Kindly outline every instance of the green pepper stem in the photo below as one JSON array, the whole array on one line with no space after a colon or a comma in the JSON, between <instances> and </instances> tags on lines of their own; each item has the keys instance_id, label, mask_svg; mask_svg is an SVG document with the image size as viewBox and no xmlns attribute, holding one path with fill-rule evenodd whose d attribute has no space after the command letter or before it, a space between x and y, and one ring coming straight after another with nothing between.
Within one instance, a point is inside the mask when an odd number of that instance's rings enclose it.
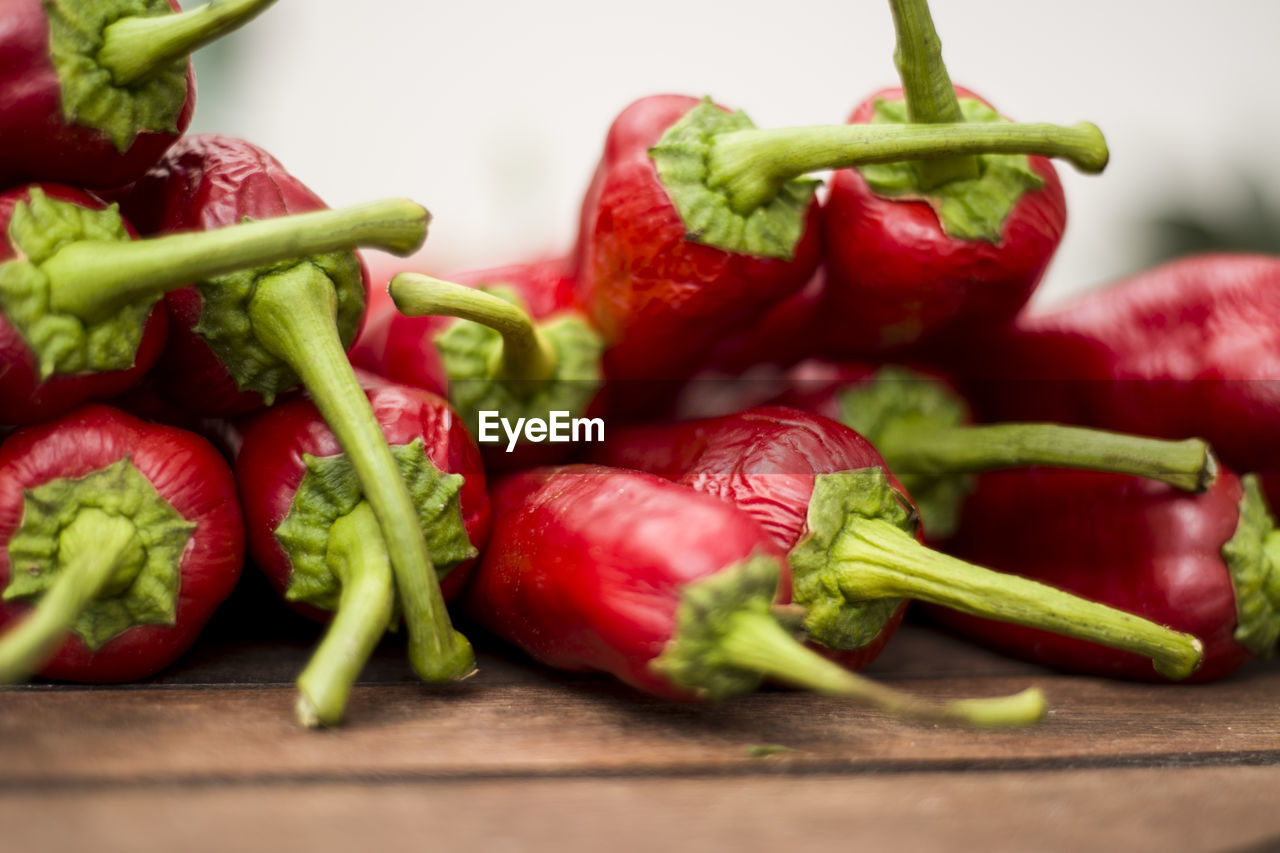
<instances>
[{"instance_id":1,"label":"green pepper stem","mask_svg":"<svg viewBox=\"0 0 1280 853\"><path fill-rule=\"evenodd\" d=\"M154 16L130 16L118 19L103 30L103 43L96 58L99 64L110 72L115 85L123 87L141 82L160 72L174 61L185 57L195 50L246 24L272 4L276 0L214 0L184 12Z\"/></svg>"},{"instance_id":2,"label":"green pepper stem","mask_svg":"<svg viewBox=\"0 0 1280 853\"><path fill-rule=\"evenodd\" d=\"M1160 440L1106 431L1044 423L1017 423L948 427L902 421L884 430L876 444L892 471L901 476L938 476L1034 465L1045 465L1128 474L1158 480L1183 490L1197 492L1209 487L1216 473L1216 462L1207 444L1198 438L1179 441Z\"/></svg>"},{"instance_id":3,"label":"green pepper stem","mask_svg":"<svg viewBox=\"0 0 1280 853\"><path fill-rule=\"evenodd\" d=\"M1104 170L1109 155L1104 136L1096 126L1085 121L1069 127L1043 123L1011 123L1000 122L915 125L866 124L737 130L714 136L707 160L707 186L724 191L734 211L744 215L768 203L786 181L814 171L871 164L985 153L1030 154L1066 159L1083 172L1095 173Z\"/></svg>"},{"instance_id":4,"label":"green pepper stem","mask_svg":"<svg viewBox=\"0 0 1280 853\"><path fill-rule=\"evenodd\" d=\"M329 531L326 559L331 570L342 584L337 611L321 643L297 681L299 692L297 714L300 722L307 727L334 726L342 721L352 687L376 645L387 629L393 615L394 585L389 556L377 519L367 501L361 501L351 512L335 521Z\"/></svg>"},{"instance_id":5,"label":"green pepper stem","mask_svg":"<svg viewBox=\"0 0 1280 853\"><path fill-rule=\"evenodd\" d=\"M1004 727L1029 725L1041 719L1048 710L1043 693L1036 687L1011 696L984 699L931 702L891 688L849 671L802 645L769 614L740 609L730 616L731 623L720 639L718 649L730 665L762 674L789 685L829 695L852 699L898 717L920 721L959 723L977 727Z\"/></svg>"},{"instance_id":6,"label":"green pepper stem","mask_svg":"<svg viewBox=\"0 0 1280 853\"><path fill-rule=\"evenodd\" d=\"M366 498L378 520L388 550L408 628L410 661L420 676L429 681L457 680L474 672L474 654L466 638L452 628L419 521L409 493L369 403L347 359L336 326L336 294L332 282L315 264L301 263L282 272L265 275L259 281L247 310L254 334L265 349L286 363L298 374L339 443L351 461Z\"/></svg>"},{"instance_id":7,"label":"green pepper stem","mask_svg":"<svg viewBox=\"0 0 1280 853\"><path fill-rule=\"evenodd\" d=\"M44 665L55 652L84 609L107 588L119 572L135 568L142 555L134 524L124 517L111 515L97 508L82 508L59 536L58 549L60 564L58 576L25 619L0 640L0 683L9 684L23 680Z\"/></svg>"},{"instance_id":8,"label":"green pepper stem","mask_svg":"<svg viewBox=\"0 0 1280 853\"><path fill-rule=\"evenodd\" d=\"M424 242L430 215L423 207L406 199L390 199L333 210L325 210L237 224L208 231L180 233L129 242L77 241L69 244L39 265L49 281L51 308L93 322L103 320L127 304L223 274L310 255L368 246L408 255Z\"/></svg>"},{"instance_id":9,"label":"green pepper stem","mask_svg":"<svg viewBox=\"0 0 1280 853\"><path fill-rule=\"evenodd\" d=\"M897 38L894 59L901 80L910 122L924 124L965 122L954 87L942 58L941 43L934 26L927 0L890 0ZM919 188L925 192L951 181L977 178L980 173L980 163L975 155L918 161L913 164Z\"/></svg>"},{"instance_id":10,"label":"green pepper stem","mask_svg":"<svg viewBox=\"0 0 1280 853\"><path fill-rule=\"evenodd\" d=\"M1204 650L1200 641L1191 635L1177 632L1142 618L1021 577L985 569L925 547L900 528L884 519L851 518L834 540L830 555L840 592L850 601L896 598L918 599L978 616L1054 632L1150 657L1157 671L1169 679L1183 679L1197 668Z\"/></svg>"},{"instance_id":11,"label":"green pepper stem","mask_svg":"<svg viewBox=\"0 0 1280 853\"><path fill-rule=\"evenodd\" d=\"M514 382L521 390L539 386L554 378L557 362L555 350L529 315L515 305L494 295L472 288L415 273L403 273L393 277L389 285L390 296L401 313L411 317L430 316L451 316L477 323L497 331L503 338L503 352L498 379Z\"/></svg>"}]
</instances>

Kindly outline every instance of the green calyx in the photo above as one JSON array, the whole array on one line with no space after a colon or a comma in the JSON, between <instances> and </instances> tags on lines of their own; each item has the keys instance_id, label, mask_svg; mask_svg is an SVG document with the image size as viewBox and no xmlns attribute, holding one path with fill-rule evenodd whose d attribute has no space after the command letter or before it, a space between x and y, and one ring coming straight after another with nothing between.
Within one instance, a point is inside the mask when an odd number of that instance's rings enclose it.
<instances>
[{"instance_id":1,"label":"green calyx","mask_svg":"<svg viewBox=\"0 0 1280 853\"><path fill-rule=\"evenodd\" d=\"M1222 547L1222 555L1228 566L1235 592L1238 620L1234 639L1256 656L1265 658L1271 656L1280 637L1280 533L1270 512L1256 475L1242 477L1244 493L1239 505L1239 520L1234 536Z\"/></svg>"},{"instance_id":2,"label":"green calyx","mask_svg":"<svg viewBox=\"0 0 1280 853\"><path fill-rule=\"evenodd\" d=\"M134 363L146 321L158 298L136 300L97 322L86 322L74 314L53 310L50 280L40 266L66 245L83 241L130 242L130 237L115 204L99 211L49 197L36 186L29 191L29 199L15 204L7 236L17 250L18 257L0 264L0 309L34 352L42 381L55 374L70 374L129 369Z\"/></svg>"},{"instance_id":3,"label":"green calyx","mask_svg":"<svg viewBox=\"0 0 1280 853\"><path fill-rule=\"evenodd\" d=\"M168 15L174 11L165 0L41 0L49 22L50 57L59 80L63 115L67 122L100 130L120 152L127 151L140 131L178 133L177 121L187 95L185 58L174 60L158 72L124 86L115 84L112 72L99 59L107 27L122 18Z\"/></svg>"},{"instance_id":4,"label":"green calyx","mask_svg":"<svg viewBox=\"0 0 1280 853\"><path fill-rule=\"evenodd\" d=\"M904 602L899 597L871 598L848 597L842 587L840 545L848 529L863 520L880 520L914 536L918 519L904 496L891 485L882 468L868 468L816 476L808 511L806 536L788 554L793 574L793 601L809 610L804 626L810 637L823 645L837 649L855 649L866 645L877 637Z\"/></svg>"},{"instance_id":5,"label":"green calyx","mask_svg":"<svg viewBox=\"0 0 1280 853\"><path fill-rule=\"evenodd\" d=\"M38 599L58 581L62 561L73 555L62 552L93 547L93 542L76 542L63 536L73 529L82 510L97 510L111 517L127 519L135 528L136 547L131 547L97 598L80 613L71 629L94 651L132 626L145 624L174 625L183 551L197 525L181 516L127 458L79 479L60 478L25 491L23 520L7 546L12 575L3 595L5 601Z\"/></svg>"},{"instance_id":6,"label":"green calyx","mask_svg":"<svg viewBox=\"0 0 1280 853\"><path fill-rule=\"evenodd\" d=\"M971 416L965 402L940 383L905 368L887 366L878 369L873 377L841 392L837 399L840 421L855 430L883 452L893 431L905 427L925 429L947 429L965 426ZM931 473L899 470L886 455L886 460L910 495L924 521L925 529L931 536L943 537L955 531L963 501L972 489L972 479L965 474Z\"/></svg>"},{"instance_id":7,"label":"green calyx","mask_svg":"<svg viewBox=\"0 0 1280 853\"><path fill-rule=\"evenodd\" d=\"M239 390L257 392L269 406L279 394L300 384L298 376L286 363L268 351L257 338L247 311L261 279L306 264L316 267L333 282L337 298L337 327L344 347L349 347L354 340L366 304L361 265L354 252L336 252L311 256L302 261L292 260L223 275L197 285L203 301L202 311L194 330L224 364Z\"/></svg>"},{"instance_id":8,"label":"green calyx","mask_svg":"<svg viewBox=\"0 0 1280 853\"><path fill-rule=\"evenodd\" d=\"M759 671L741 668L733 663L722 648L722 642L736 630L739 618L744 614L772 619L772 610L781 570L776 558L756 555L685 587L677 608L675 631L664 651L650 663L650 667L676 685L694 691L700 698L715 701L751 692L759 686L764 678Z\"/></svg>"},{"instance_id":9,"label":"green calyx","mask_svg":"<svg viewBox=\"0 0 1280 853\"><path fill-rule=\"evenodd\" d=\"M706 98L668 129L649 152L660 180L686 227L686 239L730 252L790 260L804 229L806 211L819 182L811 179L786 180L772 199L744 214L735 211L728 195L721 189L708 185L708 162L713 140L718 134L751 129L755 126L743 112L726 113Z\"/></svg>"},{"instance_id":10,"label":"green calyx","mask_svg":"<svg viewBox=\"0 0 1280 853\"><path fill-rule=\"evenodd\" d=\"M338 607L343 582L333 573L328 560L330 529L337 520L351 513L365 497L356 473L345 453L328 457L303 456L307 469L285 518L274 532L293 567L286 598L332 611ZM479 553L468 537L461 511L460 492L465 477L458 474L444 474L427 458L422 438L405 445L393 445L390 449L408 489L438 576L443 576L455 566Z\"/></svg>"},{"instance_id":11,"label":"green calyx","mask_svg":"<svg viewBox=\"0 0 1280 853\"><path fill-rule=\"evenodd\" d=\"M953 180L926 190L921 189L916 163L906 161L857 167L873 192L885 197L924 200L933 207L945 232L951 237L962 240L981 240L998 245L1006 218L1025 192L1042 188L1043 180L1031 167L1028 156L1019 154L979 154L979 175L974 178ZM878 99L875 104L872 123L909 124L908 109L905 101ZM973 98L961 98L959 102L965 122L992 123L1006 121L993 109Z\"/></svg>"},{"instance_id":12,"label":"green calyx","mask_svg":"<svg viewBox=\"0 0 1280 853\"><path fill-rule=\"evenodd\" d=\"M459 320L435 338L434 342L449 380L448 396L452 405L461 415L473 435L479 434L479 411L497 411L513 422L519 418L547 418L550 412L564 410L578 417L585 412L603 381L601 362L604 345L598 333L576 315L564 314L539 325L540 334L555 353L555 370L547 382L503 378L504 339L498 331L474 321ZM481 290L524 308L514 291L498 286Z\"/></svg>"}]
</instances>

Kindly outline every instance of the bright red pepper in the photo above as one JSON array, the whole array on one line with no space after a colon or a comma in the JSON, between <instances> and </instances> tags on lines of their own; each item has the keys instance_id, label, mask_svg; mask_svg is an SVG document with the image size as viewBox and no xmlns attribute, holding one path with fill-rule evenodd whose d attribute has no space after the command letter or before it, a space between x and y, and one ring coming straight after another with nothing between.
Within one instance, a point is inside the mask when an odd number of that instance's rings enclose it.
<instances>
[{"instance_id":1,"label":"bright red pepper","mask_svg":"<svg viewBox=\"0 0 1280 853\"><path fill-rule=\"evenodd\" d=\"M453 275L448 282L411 273L395 275L389 286L391 299L372 315L349 354L353 364L405 384L448 395L474 435L483 438L479 420L481 411L497 412L514 424L518 419L539 418L546 421L553 410L575 419L599 412L602 342L574 301L572 276L566 259L551 259ZM496 471L560 462L570 450L565 444L514 442L498 431L498 442L481 445L487 468Z\"/></svg>"},{"instance_id":2,"label":"bright red pepper","mask_svg":"<svg viewBox=\"0 0 1280 853\"><path fill-rule=\"evenodd\" d=\"M299 685L306 702L298 707L305 722L330 725L340 722L351 684L389 622L393 592L385 543L349 460L312 402L297 396L241 423L235 469L246 516L250 555L284 599L312 618L335 621ZM479 451L459 418L442 398L428 392L361 376L371 407L410 491L446 600L456 595L489 535L490 513ZM352 557L360 548L375 549L373 556ZM333 551L348 565L335 564Z\"/></svg>"},{"instance_id":3,"label":"bright red pepper","mask_svg":"<svg viewBox=\"0 0 1280 853\"><path fill-rule=\"evenodd\" d=\"M241 271L167 295L171 334L163 363L165 392L195 412L227 415L261 406L302 381L352 460L385 537L406 613L412 665L427 680L450 680L471 673L475 659L467 640L452 629L411 500L344 351L356 337L364 314L367 282L362 262L352 251L354 233L377 234L384 249L407 255L421 245L429 216L420 206L406 201L346 209L355 215L334 235L344 239L327 249L299 248L288 261ZM160 164L122 194L122 205L143 231L219 234L244 218L268 220L322 208L324 204L265 151L241 139L211 135L184 138L169 150Z\"/></svg>"},{"instance_id":4,"label":"bright red pepper","mask_svg":"<svg viewBox=\"0 0 1280 853\"><path fill-rule=\"evenodd\" d=\"M1223 678L1253 656L1269 657L1280 634L1280 537L1255 481L1242 481L1224 468L1208 491L1194 496L1158 483L1129 476L1044 468L985 474L965 504L960 532L949 547L971 559L1125 609L1177 630L1193 633L1205 643L1204 662L1189 680L1206 681ZM1139 656L1112 649L1105 649L1027 628L991 623L962 614L938 612L939 618L968 636L1017 656L1069 671L1148 680L1154 675Z\"/></svg>"},{"instance_id":5,"label":"bright red pepper","mask_svg":"<svg viewBox=\"0 0 1280 853\"><path fill-rule=\"evenodd\" d=\"M1203 491L1213 479L1217 467L1206 443L1195 438L1176 442L1041 422L973 424L965 399L941 377L901 367L810 361L799 364L788 373L789 388L774 402L813 411L842 422L872 442L909 491L921 513L929 540L945 540L956 528L961 506L975 473L1003 468L1048 465L1132 474L1157 479L1188 491Z\"/></svg>"},{"instance_id":6,"label":"bright red pepper","mask_svg":"<svg viewBox=\"0 0 1280 853\"><path fill-rule=\"evenodd\" d=\"M993 725L1034 722L1045 711L1037 690L1004 699L928 704L866 681L803 648L772 613L782 571L782 554L750 517L721 501L645 473L594 466L572 466L558 469L537 469L500 480L494 491L495 533L466 594L467 609L485 626L541 662L561 669L605 672L657 696L675 700L721 699L753 690L767 677L812 690L859 699L906 716Z\"/></svg>"},{"instance_id":7,"label":"bright red pepper","mask_svg":"<svg viewBox=\"0 0 1280 853\"><path fill-rule=\"evenodd\" d=\"M90 404L49 423L19 429L0 445L0 582L4 587L0 623L8 628L0 638L0 681L14 681L36 670L45 677L85 682L117 682L141 679L167 666L189 647L218 604L230 594L240 573L244 552L243 524L231 472L219 453L203 438L175 428L145 423L108 406Z\"/></svg>"},{"instance_id":8,"label":"bright red pepper","mask_svg":"<svg viewBox=\"0 0 1280 853\"><path fill-rule=\"evenodd\" d=\"M606 340L605 374L612 381L670 383L690 376L726 336L752 323L808 282L818 261L817 210L812 181L796 180L801 174L832 167L989 150L1047 150L1080 157L1097 166L1097 149L1106 150L1097 129L1015 125L861 126L755 129L745 117L688 97L668 95L640 99L622 112L609 130L602 159L583 202L576 253L578 297ZM655 395L645 394L638 409ZM642 397L636 392L614 397Z\"/></svg>"},{"instance_id":9,"label":"bright red pepper","mask_svg":"<svg viewBox=\"0 0 1280 853\"><path fill-rule=\"evenodd\" d=\"M1149 656L1159 672L1174 680L1189 675L1199 661L1199 643L1191 636L1179 635L1131 615L945 556L920 544L914 507L871 444L848 427L819 415L783 407L763 407L730 416L613 431L599 458L602 462L651 472L731 502L755 518L778 546L787 550L793 576L793 599L807 610L805 625L810 637L830 649L853 653L851 663L866 663L862 650L883 643L908 599L918 599L1006 621L1015 621L1133 650Z\"/></svg>"},{"instance_id":10,"label":"bright red pepper","mask_svg":"<svg viewBox=\"0 0 1280 853\"><path fill-rule=\"evenodd\" d=\"M177 0L0 0L0 187L31 181L54 181L94 188L115 188L139 178L187 128L194 108L195 86L188 53L249 21L275 0L218 0L179 14Z\"/></svg>"},{"instance_id":11,"label":"bright red pepper","mask_svg":"<svg viewBox=\"0 0 1280 853\"><path fill-rule=\"evenodd\" d=\"M194 275L214 275L291 258L300 246L328 249L359 243L383 244L388 238L382 229L362 225L372 206L266 222L240 224L217 234L179 234L136 241L132 225L94 196L57 184L37 184L0 192L0 374L0 422L23 424L47 420L86 400L110 398L124 390L158 360L168 324L156 304L163 292L184 287Z\"/></svg>"}]
</instances>

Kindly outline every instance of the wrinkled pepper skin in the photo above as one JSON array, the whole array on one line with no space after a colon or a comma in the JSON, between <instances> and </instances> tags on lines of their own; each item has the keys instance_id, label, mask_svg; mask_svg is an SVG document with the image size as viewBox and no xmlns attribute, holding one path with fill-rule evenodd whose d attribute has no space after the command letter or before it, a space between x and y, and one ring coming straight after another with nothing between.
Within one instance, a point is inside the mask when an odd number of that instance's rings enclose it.
<instances>
[{"instance_id":1,"label":"wrinkled pepper skin","mask_svg":"<svg viewBox=\"0 0 1280 853\"><path fill-rule=\"evenodd\" d=\"M207 134L184 137L140 180L116 195L124 213L144 235L213 230L249 219L259 220L327 209L326 204L268 153L247 141L227 136ZM164 299L170 322L170 336L157 374L164 394L174 402L191 411L210 415L233 416L264 408L262 395L252 390L239 390L224 364L195 330L203 308L203 298L195 286L169 292ZM368 291L368 270L363 272L364 290Z\"/></svg>"},{"instance_id":2,"label":"wrinkled pepper skin","mask_svg":"<svg viewBox=\"0 0 1280 853\"><path fill-rule=\"evenodd\" d=\"M133 366L123 370L78 374L54 374L41 382L38 363L32 350L19 331L0 313L0 424L32 424L45 421L64 413L84 402L109 399L136 384L159 359L167 338L168 320L162 306L157 304L147 317ZM15 205L29 199L32 185L0 192L0 263L17 258L17 249L8 235ZM55 184L37 184L49 198L75 204L93 210L102 210L106 205L94 196L71 187ZM131 236L138 236L133 226L126 221L125 226Z\"/></svg>"},{"instance_id":3,"label":"wrinkled pepper skin","mask_svg":"<svg viewBox=\"0 0 1280 853\"><path fill-rule=\"evenodd\" d=\"M300 394L236 423L235 467L247 521L249 553L283 598L294 568L274 534L286 516L306 472L303 453L318 457L338 456L343 451L313 403ZM361 382L389 445L403 445L422 438L427 459L441 472L462 474L464 481L459 496L463 523L472 545L482 550L489 537L491 519L484 472L476 444L457 416L443 399L432 393L360 374ZM474 559L455 566L439 580L445 599L454 599L474 564ZM317 620L328 620L332 614L307 604L296 604L296 609Z\"/></svg>"},{"instance_id":4,"label":"wrinkled pepper skin","mask_svg":"<svg viewBox=\"0 0 1280 853\"><path fill-rule=\"evenodd\" d=\"M650 666L676 634L676 610L684 587L755 555L782 556L751 518L726 503L649 474L594 466L534 469L499 480L492 493L495 532L463 598L468 612L484 627L515 645L541 663L564 670L606 672L648 693L674 700L695 700L696 693L676 685Z\"/></svg>"},{"instance_id":5,"label":"wrinkled pepper skin","mask_svg":"<svg viewBox=\"0 0 1280 853\"><path fill-rule=\"evenodd\" d=\"M1253 655L1232 637L1238 622L1236 592L1221 550L1237 529L1242 488L1240 479L1224 468L1207 492L1195 496L1139 477L1052 468L1007 470L979 476L977 489L967 498L958 535L947 550L999 570L1025 576L1145 617L1200 638L1206 648L1202 664L1186 681L1205 682L1227 677ZM1015 656L1066 671L1147 681L1158 679L1150 665L1140 656L1025 627L992 622L956 612L930 608L936 618L969 638Z\"/></svg>"},{"instance_id":6,"label":"wrinkled pepper skin","mask_svg":"<svg viewBox=\"0 0 1280 853\"><path fill-rule=\"evenodd\" d=\"M1000 243L953 238L944 231L932 206L927 201L884 197L873 192L857 169L844 169L834 172L822 213L824 252L828 272L825 292L814 313L814 329L821 329L822 356L841 357L904 351L959 336L966 340L979 331L1004 324L1026 303L1047 268L1066 227L1066 207L1062 187L1054 167L1047 158L1031 156L1031 168L1044 182L1040 189L1025 191L1003 223ZM870 123L877 99L902 100L901 88L883 89L856 107L847 121L851 124ZM958 97L983 99L957 86Z\"/></svg>"},{"instance_id":7,"label":"wrinkled pepper skin","mask_svg":"<svg viewBox=\"0 0 1280 853\"><path fill-rule=\"evenodd\" d=\"M93 189L118 187L140 178L183 133L191 121L195 102L194 72L188 61L185 82L186 94L177 117L176 132L140 132L124 152L119 151L105 133L97 129L68 122L63 114L59 81L50 57L49 23L40 0L3 0L0 4L0 186L11 186L24 181L55 181ZM180 11L177 0L168 0L174 11Z\"/></svg>"},{"instance_id":8,"label":"wrinkled pepper skin","mask_svg":"<svg viewBox=\"0 0 1280 853\"><path fill-rule=\"evenodd\" d=\"M92 683L126 682L144 678L169 665L191 645L217 606L232 592L240 573L244 555L244 526L231 471L219 453L206 440L184 430L143 422L112 407L92 403L51 422L17 430L0 445L0 544L0 587L7 587L13 570L7 546L24 515L24 491L56 479L79 478L128 458L175 510L195 527L182 552L174 624L134 624L93 652L78 636L71 633L39 675L54 679ZM30 610L30 605L15 601L0 602L0 623L11 624Z\"/></svg>"},{"instance_id":9,"label":"wrinkled pepper skin","mask_svg":"<svg viewBox=\"0 0 1280 853\"><path fill-rule=\"evenodd\" d=\"M1280 469L1280 346L1280 258L1260 255L1210 254L1173 261L1056 306L1026 311L1004 332L987 339L954 369L984 418L1053 420L1169 438L1201 437L1210 443L1221 459L1236 470L1266 474Z\"/></svg>"},{"instance_id":10,"label":"wrinkled pepper skin","mask_svg":"<svg viewBox=\"0 0 1280 853\"><path fill-rule=\"evenodd\" d=\"M669 127L700 102L687 96L664 95L643 98L630 105L616 118L607 135L604 152L583 202L577 246L577 284L579 299L608 344L604 368L609 381L672 383L687 377L704 362L718 342L757 319L772 306L799 290L812 275L820 254L817 202L810 203L803 233L790 260L758 257L726 251L686 240L686 228L659 179L648 151Z\"/></svg>"},{"instance_id":11,"label":"wrinkled pepper skin","mask_svg":"<svg viewBox=\"0 0 1280 853\"><path fill-rule=\"evenodd\" d=\"M603 464L646 471L727 501L751 516L766 531L775 545L789 552L806 536L809 507L817 475L868 468L884 468L891 484L905 497L905 493L873 446L856 432L822 415L779 406L766 406L723 417L615 429L593 458ZM849 668L860 669L874 660L899 624L906 604L871 642L855 650L822 650ZM790 601L790 586L784 586L785 601Z\"/></svg>"}]
</instances>

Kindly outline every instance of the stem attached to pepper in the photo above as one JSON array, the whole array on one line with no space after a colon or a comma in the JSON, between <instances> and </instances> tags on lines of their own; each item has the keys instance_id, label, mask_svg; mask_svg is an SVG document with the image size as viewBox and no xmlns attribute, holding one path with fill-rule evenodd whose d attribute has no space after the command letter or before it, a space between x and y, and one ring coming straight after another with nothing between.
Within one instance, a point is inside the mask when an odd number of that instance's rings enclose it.
<instances>
[{"instance_id":1,"label":"stem attached to pepper","mask_svg":"<svg viewBox=\"0 0 1280 853\"><path fill-rule=\"evenodd\" d=\"M423 207L407 199L388 199L335 210L325 210L237 224L208 231L181 233L128 242L81 240L69 244L39 265L50 282L50 305L53 310L70 313L89 323L104 319L128 303L223 274L295 258L364 246L383 249L398 254L408 254L423 243L430 215Z\"/></svg>"},{"instance_id":2,"label":"stem attached to pepper","mask_svg":"<svg viewBox=\"0 0 1280 853\"><path fill-rule=\"evenodd\" d=\"M395 591L389 556L376 518L367 501L362 501L351 512L335 521L329 531L327 561L342 587L337 611L321 643L297 681L299 696L296 708L299 721L309 727L336 725L342 721L353 684L379 640L386 631L392 617Z\"/></svg>"},{"instance_id":3,"label":"stem attached to pepper","mask_svg":"<svg viewBox=\"0 0 1280 853\"><path fill-rule=\"evenodd\" d=\"M881 163L985 153L1030 154L1066 159L1083 172L1094 173L1104 170L1109 156L1104 136L1094 124L1082 122L1070 127L1041 123L955 123L920 125L842 125L729 131L714 136L707 159L707 186L723 191L735 212L745 215L769 202L787 180L815 171Z\"/></svg>"},{"instance_id":4,"label":"stem attached to pepper","mask_svg":"<svg viewBox=\"0 0 1280 853\"><path fill-rule=\"evenodd\" d=\"M15 628L0 639L0 685L21 681L44 665L54 653L86 606L111 586L128 583L137 572L145 558L134 524L126 518L109 514L97 508L83 508L58 537L58 551L61 562L57 579L39 600L32 612Z\"/></svg>"},{"instance_id":5,"label":"stem attached to pepper","mask_svg":"<svg viewBox=\"0 0 1280 853\"><path fill-rule=\"evenodd\" d=\"M247 23L275 2L275 0L213 0L209 3L178 13L155 16L130 16L122 18L107 26L103 32L103 43L96 58L99 64L110 72L115 85L123 87L141 82L163 70L166 66Z\"/></svg>"},{"instance_id":6,"label":"stem attached to pepper","mask_svg":"<svg viewBox=\"0 0 1280 853\"><path fill-rule=\"evenodd\" d=\"M554 378L557 365L557 353L529 315L518 307L496 296L471 288L415 273L402 273L394 277L389 284L389 293L398 310L407 316L451 316L474 322L497 331L503 338L503 353L499 379L515 382L521 389L532 390Z\"/></svg>"},{"instance_id":7,"label":"stem attached to pepper","mask_svg":"<svg viewBox=\"0 0 1280 853\"><path fill-rule=\"evenodd\" d=\"M894 58L902 85L910 121L917 124L959 123L965 120L953 85L941 55L941 41L938 36L926 0L890 0L897 39ZM913 163L919 189L927 191L951 181L977 178L980 173L980 163L975 155L917 162Z\"/></svg>"},{"instance_id":8,"label":"stem attached to pepper","mask_svg":"<svg viewBox=\"0 0 1280 853\"><path fill-rule=\"evenodd\" d=\"M850 518L830 546L831 566L842 594L850 601L905 598L922 600L981 617L1028 626L1132 652L1151 658L1157 671L1169 679L1183 679L1197 668L1203 653L1203 645L1196 637L1169 629L1142 618L1024 578L982 568L925 547L899 527L881 518Z\"/></svg>"},{"instance_id":9,"label":"stem attached to pepper","mask_svg":"<svg viewBox=\"0 0 1280 853\"><path fill-rule=\"evenodd\" d=\"M1216 474L1216 462L1207 444L1199 439L1172 441L1056 424L1018 423L947 427L901 419L877 436L876 445L892 471L902 477L938 476L1034 465L1044 465L1128 474L1158 480L1183 490L1197 492L1206 489Z\"/></svg>"},{"instance_id":10,"label":"stem attached to pepper","mask_svg":"<svg viewBox=\"0 0 1280 853\"><path fill-rule=\"evenodd\" d=\"M757 672L794 686L830 695L853 699L898 717L922 721L954 722L979 727L1004 727L1030 725L1045 716L1047 705L1041 690L1032 688L1011 696L986 699L930 702L893 689L851 672L830 661L799 643L769 614L740 609L732 614L718 646L727 663L749 671Z\"/></svg>"},{"instance_id":11,"label":"stem attached to pepper","mask_svg":"<svg viewBox=\"0 0 1280 853\"><path fill-rule=\"evenodd\" d=\"M332 281L314 264L303 262L282 272L265 275L258 282L247 312L258 342L297 373L355 469L366 498L378 520L388 550L408 628L410 661L420 676L429 681L457 680L471 674L475 669L474 655L468 640L452 628L418 518L407 489L366 396L360 386L345 355L335 322L337 298Z\"/></svg>"}]
</instances>

